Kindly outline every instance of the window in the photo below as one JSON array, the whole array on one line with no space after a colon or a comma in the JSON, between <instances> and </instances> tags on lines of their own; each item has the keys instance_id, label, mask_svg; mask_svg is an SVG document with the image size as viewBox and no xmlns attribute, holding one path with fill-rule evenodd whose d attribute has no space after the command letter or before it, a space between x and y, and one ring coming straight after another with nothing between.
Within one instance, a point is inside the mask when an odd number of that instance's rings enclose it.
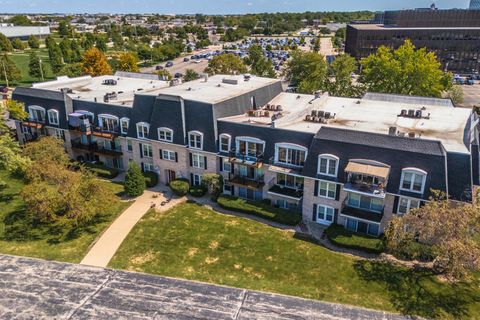
<instances>
[{"instance_id":1,"label":"window","mask_svg":"<svg viewBox=\"0 0 480 320\"><path fill-rule=\"evenodd\" d=\"M425 171L419 169L413 168L406 168L408 169L403 169L402 174L400 186L401 190L409 191L419 193L423 193L427 174Z\"/></svg>"},{"instance_id":2,"label":"window","mask_svg":"<svg viewBox=\"0 0 480 320\"><path fill-rule=\"evenodd\" d=\"M197 174L192 174L192 185L196 186L200 186L201 184L201 175Z\"/></svg>"},{"instance_id":3,"label":"window","mask_svg":"<svg viewBox=\"0 0 480 320\"><path fill-rule=\"evenodd\" d=\"M232 194L233 186L229 184L229 183L228 179L224 179L223 190L224 193L228 194Z\"/></svg>"},{"instance_id":4,"label":"window","mask_svg":"<svg viewBox=\"0 0 480 320\"><path fill-rule=\"evenodd\" d=\"M238 195L240 198L252 200L257 201L262 200L262 192L257 190L253 190L248 188L243 187L239 187L238 190Z\"/></svg>"},{"instance_id":5,"label":"window","mask_svg":"<svg viewBox=\"0 0 480 320\"><path fill-rule=\"evenodd\" d=\"M281 173L277 173L277 182L276 184L280 186L294 189L303 190L304 180L302 177L298 177L293 175L289 175Z\"/></svg>"},{"instance_id":6,"label":"window","mask_svg":"<svg viewBox=\"0 0 480 320\"><path fill-rule=\"evenodd\" d=\"M118 132L119 130L119 121L117 117L111 115L105 114L98 116L99 127L104 131L113 132Z\"/></svg>"},{"instance_id":7,"label":"window","mask_svg":"<svg viewBox=\"0 0 480 320\"><path fill-rule=\"evenodd\" d=\"M370 211L377 212L382 212L383 208L383 200L379 198L370 197L363 195L362 195L355 193L348 193L348 198L347 205L351 207L354 207Z\"/></svg>"},{"instance_id":8,"label":"window","mask_svg":"<svg viewBox=\"0 0 480 320\"><path fill-rule=\"evenodd\" d=\"M93 113L89 111L82 110L78 110L74 112L82 114L88 117L90 125L91 124L94 124L94 119L95 117L94 113Z\"/></svg>"},{"instance_id":9,"label":"window","mask_svg":"<svg viewBox=\"0 0 480 320\"><path fill-rule=\"evenodd\" d=\"M192 166L196 168L205 168L205 157L202 155L196 154L192 154Z\"/></svg>"},{"instance_id":10,"label":"window","mask_svg":"<svg viewBox=\"0 0 480 320\"><path fill-rule=\"evenodd\" d=\"M222 160L222 170L220 171L225 172L231 172L232 168L232 164L230 162L228 158L221 158Z\"/></svg>"},{"instance_id":11,"label":"window","mask_svg":"<svg viewBox=\"0 0 480 320\"><path fill-rule=\"evenodd\" d=\"M158 128L158 140L168 142L172 142L173 140L173 130L166 128Z\"/></svg>"},{"instance_id":12,"label":"window","mask_svg":"<svg viewBox=\"0 0 480 320\"><path fill-rule=\"evenodd\" d=\"M237 153L238 155L242 155L248 157L255 158L255 159L263 155L265 142L261 140L256 138L246 137L238 137L236 140Z\"/></svg>"},{"instance_id":13,"label":"window","mask_svg":"<svg viewBox=\"0 0 480 320\"><path fill-rule=\"evenodd\" d=\"M222 152L229 152L230 148L231 138L231 136L226 134L221 134L220 136L219 147L219 151Z\"/></svg>"},{"instance_id":14,"label":"window","mask_svg":"<svg viewBox=\"0 0 480 320\"><path fill-rule=\"evenodd\" d=\"M54 136L58 139L65 140L65 138L64 131L59 129L55 129L54 132Z\"/></svg>"},{"instance_id":15,"label":"window","mask_svg":"<svg viewBox=\"0 0 480 320\"><path fill-rule=\"evenodd\" d=\"M320 181L319 183L319 187L318 196L328 198L335 199L336 197L336 186L338 186L334 183L332 183L325 181Z\"/></svg>"},{"instance_id":16,"label":"window","mask_svg":"<svg viewBox=\"0 0 480 320\"><path fill-rule=\"evenodd\" d=\"M191 148L198 149L202 149L203 147L203 134L197 131L192 131L188 133L189 147Z\"/></svg>"},{"instance_id":17,"label":"window","mask_svg":"<svg viewBox=\"0 0 480 320\"><path fill-rule=\"evenodd\" d=\"M347 218L345 224L345 228L351 231L356 232L367 234L374 236L378 236L379 232L379 225L374 223L370 223L355 219L351 218Z\"/></svg>"},{"instance_id":18,"label":"window","mask_svg":"<svg viewBox=\"0 0 480 320\"><path fill-rule=\"evenodd\" d=\"M322 205L318 205L317 208L317 222L324 223L332 223L334 219L334 209L331 207Z\"/></svg>"},{"instance_id":19,"label":"window","mask_svg":"<svg viewBox=\"0 0 480 320\"><path fill-rule=\"evenodd\" d=\"M55 125L59 125L59 112L56 110L50 109L52 110L48 110L48 120L49 124Z\"/></svg>"},{"instance_id":20,"label":"window","mask_svg":"<svg viewBox=\"0 0 480 320\"><path fill-rule=\"evenodd\" d=\"M174 151L166 150L162 150L162 158L163 160L176 161L176 155Z\"/></svg>"},{"instance_id":21,"label":"window","mask_svg":"<svg viewBox=\"0 0 480 320\"><path fill-rule=\"evenodd\" d=\"M338 157L336 157L332 155L320 155L319 158L318 169L318 173L323 175L332 176L337 176L338 162Z\"/></svg>"},{"instance_id":22,"label":"window","mask_svg":"<svg viewBox=\"0 0 480 320\"><path fill-rule=\"evenodd\" d=\"M307 149L303 147L290 144L277 144L275 152L275 162L295 166L303 166L305 162L307 153Z\"/></svg>"},{"instance_id":23,"label":"window","mask_svg":"<svg viewBox=\"0 0 480 320\"><path fill-rule=\"evenodd\" d=\"M39 106L29 106L29 119L32 121L44 123L45 121L45 109Z\"/></svg>"},{"instance_id":24,"label":"window","mask_svg":"<svg viewBox=\"0 0 480 320\"><path fill-rule=\"evenodd\" d=\"M397 209L398 214L406 214L412 209L419 208L420 204L420 201L416 199L407 198L401 197L399 200L398 209L398 211Z\"/></svg>"},{"instance_id":25,"label":"window","mask_svg":"<svg viewBox=\"0 0 480 320\"><path fill-rule=\"evenodd\" d=\"M128 139L126 141L127 146L127 150L128 152L132 152L133 150L133 145L132 140Z\"/></svg>"},{"instance_id":26,"label":"window","mask_svg":"<svg viewBox=\"0 0 480 320\"><path fill-rule=\"evenodd\" d=\"M149 134L149 124L144 122L139 122L141 123L137 123L136 128L137 126L137 137L140 139L147 139Z\"/></svg>"},{"instance_id":27,"label":"window","mask_svg":"<svg viewBox=\"0 0 480 320\"><path fill-rule=\"evenodd\" d=\"M155 171L154 166L153 164L149 163L144 163L143 166L144 171L146 172L150 171L153 172Z\"/></svg>"},{"instance_id":28,"label":"window","mask_svg":"<svg viewBox=\"0 0 480 320\"><path fill-rule=\"evenodd\" d=\"M129 125L129 119L127 118L121 118L120 120L120 124L121 132L122 134L126 134L128 133Z\"/></svg>"},{"instance_id":29,"label":"window","mask_svg":"<svg viewBox=\"0 0 480 320\"><path fill-rule=\"evenodd\" d=\"M143 156L147 158L152 158L153 156L152 146L148 144L143 144L142 148L143 150Z\"/></svg>"}]
</instances>

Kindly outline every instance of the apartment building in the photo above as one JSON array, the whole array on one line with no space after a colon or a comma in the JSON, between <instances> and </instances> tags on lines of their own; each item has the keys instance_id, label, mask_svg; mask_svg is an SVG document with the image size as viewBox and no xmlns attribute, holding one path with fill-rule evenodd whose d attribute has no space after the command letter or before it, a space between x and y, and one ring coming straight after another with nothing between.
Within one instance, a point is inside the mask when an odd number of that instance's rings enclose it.
<instances>
[{"instance_id":1,"label":"apartment building","mask_svg":"<svg viewBox=\"0 0 480 320\"><path fill-rule=\"evenodd\" d=\"M149 76L132 74L119 74L95 78L61 78L55 81L37 84L32 88L17 88L13 98L24 102L31 119L16 124L20 141L28 141L45 134L54 135L65 140L65 146L72 158L83 161L101 161L109 166L124 169L130 161L135 161L146 171L156 171L162 184L178 178L188 178L193 185L199 185L204 173L221 173L225 181L224 193L252 200L269 200L273 205L302 213L304 222L328 225L336 222L351 230L379 236L393 216L404 214L428 201L432 190L440 190L456 201L471 201L472 190L479 182L479 172L477 116L470 109L455 108L449 100L368 93L361 99L332 97L327 94L307 95L283 92L279 80L247 76L215 76L174 86Z\"/></svg>"}]
</instances>

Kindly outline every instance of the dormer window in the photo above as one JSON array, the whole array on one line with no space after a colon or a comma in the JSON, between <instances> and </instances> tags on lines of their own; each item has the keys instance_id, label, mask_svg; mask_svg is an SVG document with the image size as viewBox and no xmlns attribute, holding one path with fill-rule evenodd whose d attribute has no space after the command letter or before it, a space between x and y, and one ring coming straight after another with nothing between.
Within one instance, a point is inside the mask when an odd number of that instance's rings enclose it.
<instances>
[{"instance_id":1,"label":"dormer window","mask_svg":"<svg viewBox=\"0 0 480 320\"><path fill-rule=\"evenodd\" d=\"M59 125L59 112L57 110L51 109L47 111L48 116L48 120L49 124L54 125Z\"/></svg>"},{"instance_id":2,"label":"dormer window","mask_svg":"<svg viewBox=\"0 0 480 320\"><path fill-rule=\"evenodd\" d=\"M280 143L275 145L275 162L277 163L294 166L298 167L302 167L306 160L307 152L307 148L297 145L284 143Z\"/></svg>"},{"instance_id":3,"label":"dormer window","mask_svg":"<svg viewBox=\"0 0 480 320\"><path fill-rule=\"evenodd\" d=\"M172 142L173 140L173 130L172 130L168 128L160 127L162 128L158 128L158 140L168 142Z\"/></svg>"},{"instance_id":4,"label":"dormer window","mask_svg":"<svg viewBox=\"0 0 480 320\"><path fill-rule=\"evenodd\" d=\"M119 121L118 117L112 115L106 114L102 114L98 116L98 120L99 126L103 131L114 132L118 132L119 130Z\"/></svg>"},{"instance_id":5,"label":"dormer window","mask_svg":"<svg viewBox=\"0 0 480 320\"><path fill-rule=\"evenodd\" d=\"M219 140L219 151L222 152L229 152L230 148L231 140L231 136L227 134L221 134Z\"/></svg>"},{"instance_id":6,"label":"dormer window","mask_svg":"<svg viewBox=\"0 0 480 320\"><path fill-rule=\"evenodd\" d=\"M400 186L400 190L418 193L422 193L423 195L424 190L427 173L421 169L413 168L406 168L402 170Z\"/></svg>"},{"instance_id":7,"label":"dormer window","mask_svg":"<svg viewBox=\"0 0 480 320\"><path fill-rule=\"evenodd\" d=\"M45 122L45 115L46 113L44 108L39 106L30 106L28 107L29 111L29 119L32 121L43 123Z\"/></svg>"},{"instance_id":8,"label":"dormer window","mask_svg":"<svg viewBox=\"0 0 480 320\"><path fill-rule=\"evenodd\" d=\"M203 134L197 131L190 131L188 135L189 147L195 149L203 149Z\"/></svg>"},{"instance_id":9,"label":"dormer window","mask_svg":"<svg viewBox=\"0 0 480 320\"><path fill-rule=\"evenodd\" d=\"M328 154L324 154L319 156L318 165L318 174L335 177L337 176L338 170L339 158L333 155Z\"/></svg>"},{"instance_id":10,"label":"dormer window","mask_svg":"<svg viewBox=\"0 0 480 320\"><path fill-rule=\"evenodd\" d=\"M139 124L138 122L136 126L137 130L137 138L142 139L147 139L149 134L149 124L145 122L140 122Z\"/></svg>"},{"instance_id":11,"label":"dormer window","mask_svg":"<svg viewBox=\"0 0 480 320\"><path fill-rule=\"evenodd\" d=\"M129 125L129 119L124 117L120 119L120 126L121 132L122 134L126 134L128 133Z\"/></svg>"}]
</instances>

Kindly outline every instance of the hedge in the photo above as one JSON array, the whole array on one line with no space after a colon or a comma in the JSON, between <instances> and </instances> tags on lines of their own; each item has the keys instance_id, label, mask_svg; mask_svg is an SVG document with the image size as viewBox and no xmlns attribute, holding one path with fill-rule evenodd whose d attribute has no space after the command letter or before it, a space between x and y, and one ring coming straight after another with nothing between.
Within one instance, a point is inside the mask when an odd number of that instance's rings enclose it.
<instances>
[{"instance_id":1,"label":"hedge","mask_svg":"<svg viewBox=\"0 0 480 320\"><path fill-rule=\"evenodd\" d=\"M189 185L189 181L186 179L176 179L178 180L174 180L169 183L169 186L174 194L178 196L186 196L189 191L190 186Z\"/></svg>"},{"instance_id":2,"label":"hedge","mask_svg":"<svg viewBox=\"0 0 480 320\"><path fill-rule=\"evenodd\" d=\"M272 206L261 202L251 201L231 196L222 195L218 198L217 203L224 209L239 212L250 214L257 216L280 223L288 225L297 225L301 220L301 214L299 213L286 210L287 209L276 208Z\"/></svg>"},{"instance_id":3,"label":"hedge","mask_svg":"<svg viewBox=\"0 0 480 320\"><path fill-rule=\"evenodd\" d=\"M146 171L148 172L144 172L143 174L145 178L146 186L149 188L155 187L158 183L158 174L154 172L150 171Z\"/></svg>"},{"instance_id":4,"label":"hedge","mask_svg":"<svg viewBox=\"0 0 480 320\"><path fill-rule=\"evenodd\" d=\"M119 170L112 168L107 167L101 164L86 162L82 164L89 170L94 173L99 177L107 179L112 179L119 175Z\"/></svg>"},{"instance_id":5,"label":"hedge","mask_svg":"<svg viewBox=\"0 0 480 320\"><path fill-rule=\"evenodd\" d=\"M328 238L330 242L340 247L348 248L371 253L380 253L384 251L384 244L382 239L380 238L358 233L350 231L346 229L342 226L337 224L331 224L325 231Z\"/></svg>"},{"instance_id":6,"label":"hedge","mask_svg":"<svg viewBox=\"0 0 480 320\"><path fill-rule=\"evenodd\" d=\"M205 187L203 186L191 186L189 190L189 194L193 196L194 197L203 197L206 193L207 191Z\"/></svg>"}]
</instances>

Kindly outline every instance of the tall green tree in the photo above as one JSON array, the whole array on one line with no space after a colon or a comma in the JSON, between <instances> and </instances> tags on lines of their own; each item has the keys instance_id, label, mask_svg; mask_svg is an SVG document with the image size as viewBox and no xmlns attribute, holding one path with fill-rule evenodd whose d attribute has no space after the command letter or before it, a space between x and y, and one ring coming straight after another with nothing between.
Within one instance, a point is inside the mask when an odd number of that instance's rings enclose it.
<instances>
[{"instance_id":1,"label":"tall green tree","mask_svg":"<svg viewBox=\"0 0 480 320\"><path fill-rule=\"evenodd\" d=\"M184 80L185 82L192 81L198 79L199 75L195 70L191 69L187 69L184 76Z\"/></svg>"},{"instance_id":2,"label":"tall green tree","mask_svg":"<svg viewBox=\"0 0 480 320\"><path fill-rule=\"evenodd\" d=\"M362 93L362 87L359 85L354 85L352 75L357 69L357 63L354 58L347 54L343 54L336 57L329 67L329 72L327 82L328 91L330 95L342 97L359 97Z\"/></svg>"},{"instance_id":3,"label":"tall green tree","mask_svg":"<svg viewBox=\"0 0 480 320\"><path fill-rule=\"evenodd\" d=\"M13 51L13 47L10 41L4 34L0 33L0 52L9 52Z\"/></svg>"},{"instance_id":4,"label":"tall green tree","mask_svg":"<svg viewBox=\"0 0 480 320\"><path fill-rule=\"evenodd\" d=\"M6 104L0 104L0 169L5 169L13 172L22 171L27 165L27 159L23 157L20 146L12 137L10 130L6 124L6 113L9 112L9 117L20 121L25 119L28 115L24 109L24 104L10 99Z\"/></svg>"},{"instance_id":5,"label":"tall green tree","mask_svg":"<svg viewBox=\"0 0 480 320\"><path fill-rule=\"evenodd\" d=\"M14 38L13 40L12 38L11 44L12 42L12 47L17 50L24 50L25 48L25 46L23 42L18 38Z\"/></svg>"},{"instance_id":6,"label":"tall green tree","mask_svg":"<svg viewBox=\"0 0 480 320\"><path fill-rule=\"evenodd\" d=\"M327 64L324 58L321 54L314 52L305 52L297 50L291 54L291 59L287 64L284 74L293 86L296 86L299 93L305 93L312 94L319 90L328 90L326 81L327 69Z\"/></svg>"},{"instance_id":7,"label":"tall green tree","mask_svg":"<svg viewBox=\"0 0 480 320\"><path fill-rule=\"evenodd\" d=\"M245 73L248 71L247 67L242 59L234 54L229 53L225 54L218 55L212 58L209 62L205 72L211 75L218 74L227 74L229 75Z\"/></svg>"},{"instance_id":8,"label":"tall green tree","mask_svg":"<svg viewBox=\"0 0 480 320\"><path fill-rule=\"evenodd\" d=\"M8 84L18 82L22 77L20 69L16 66L16 64L8 57L9 56L5 54L1 56L0 57L0 80L3 81L8 82Z\"/></svg>"},{"instance_id":9,"label":"tall green tree","mask_svg":"<svg viewBox=\"0 0 480 320\"><path fill-rule=\"evenodd\" d=\"M53 42L50 46L48 50L50 63L51 66L51 70L56 74L61 70L64 65L64 62L62 52L58 44L54 43Z\"/></svg>"},{"instance_id":10,"label":"tall green tree","mask_svg":"<svg viewBox=\"0 0 480 320\"><path fill-rule=\"evenodd\" d=\"M72 35L73 28L71 26L67 21L63 20L59 22L58 33L59 31L60 36L65 37L71 37Z\"/></svg>"},{"instance_id":11,"label":"tall green tree","mask_svg":"<svg viewBox=\"0 0 480 320\"><path fill-rule=\"evenodd\" d=\"M246 64L250 67L250 72L255 75L262 77L275 78L276 74L272 62L268 58L264 56L262 47L258 45L252 45L248 51L248 56L245 60Z\"/></svg>"},{"instance_id":12,"label":"tall green tree","mask_svg":"<svg viewBox=\"0 0 480 320\"><path fill-rule=\"evenodd\" d=\"M125 178L124 184L124 188L125 192L128 196L135 197L142 195L146 187L146 182L141 170L139 166L134 162L130 162Z\"/></svg>"},{"instance_id":13,"label":"tall green tree","mask_svg":"<svg viewBox=\"0 0 480 320\"><path fill-rule=\"evenodd\" d=\"M46 72L45 65L44 65L35 51L30 52L29 63L29 74L30 76L41 80L44 81L45 74Z\"/></svg>"},{"instance_id":14,"label":"tall green tree","mask_svg":"<svg viewBox=\"0 0 480 320\"><path fill-rule=\"evenodd\" d=\"M40 43L37 37L33 35L30 35L28 39L28 46L32 49L38 49L40 47Z\"/></svg>"},{"instance_id":15,"label":"tall green tree","mask_svg":"<svg viewBox=\"0 0 480 320\"><path fill-rule=\"evenodd\" d=\"M62 56L65 63L69 63L73 62L73 52L71 46L71 41L66 37L65 37L60 41L59 46L62 53Z\"/></svg>"},{"instance_id":16,"label":"tall green tree","mask_svg":"<svg viewBox=\"0 0 480 320\"><path fill-rule=\"evenodd\" d=\"M406 40L404 44L396 50L392 50L383 46L378 49L376 53L369 56L361 60L362 71L359 80L366 85L368 91L386 93L411 95L422 96L439 97L452 86L451 75L441 70L441 65L434 52L428 52L423 48L417 50L410 40Z\"/></svg>"}]
</instances>

